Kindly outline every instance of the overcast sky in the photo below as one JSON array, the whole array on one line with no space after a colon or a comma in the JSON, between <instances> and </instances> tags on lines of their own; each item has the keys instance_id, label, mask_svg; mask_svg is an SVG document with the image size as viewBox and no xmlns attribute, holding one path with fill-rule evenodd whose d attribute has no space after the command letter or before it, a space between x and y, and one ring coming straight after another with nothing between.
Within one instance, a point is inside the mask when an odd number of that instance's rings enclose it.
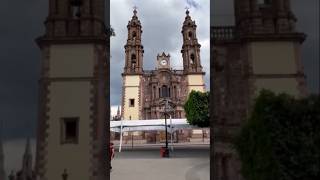
<instances>
[{"instance_id":1,"label":"overcast sky","mask_svg":"<svg viewBox=\"0 0 320 180\"><path fill-rule=\"evenodd\" d=\"M202 65L206 73L205 78L205 84L209 91L210 86L209 82L210 74L210 21L210 0L137 0L133 1L129 0L111 0L110 9L111 9L110 18L111 25L114 29L116 33L116 36L111 38L111 95L111 105L121 105L122 83L122 74L125 61L125 51L124 46L127 39L127 27L128 21L133 17L133 7L138 6L137 15L141 22L143 31L142 36L142 44L144 48L143 66L144 70L150 70L155 68L157 54L163 52L171 54L171 66L176 69L182 69L183 64L181 51L182 43L182 35L181 31L183 22L186 15L186 7L190 7L190 15L197 25L197 35L199 43L201 44L200 55Z\"/></svg>"},{"instance_id":2,"label":"overcast sky","mask_svg":"<svg viewBox=\"0 0 320 180\"><path fill-rule=\"evenodd\" d=\"M0 90L0 114L5 126L4 134L6 139L20 138L35 135L35 123L37 119L37 107L40 54L40 50L33 40L44 33L44 21L47 15L48 5L48 0L26 0L22 1L6 0L0 0ZM111 0L111 24L115 29L117 37L112 37L111 46L112 53L111 66L111 105L120 104L120 100L122 79L120 75L123 69L124 57L124 46L126 39L126 26L132 15L132 10L135 4L138 8L138 15L143 27L143 44L145 48L144 61L144 69L154 69L156 54L164 51L171 54L173 66L181 66L181 56L180 52L182 43L181 29L185 14L185 8L188 4L187 0ZM298 19L297 29L309 35L302 47L302 55L308 86L311 92L319 92L319 0L292 0L292 8ZM189 1L190 15L196 22L198 26L198 36L201 46L201 62L208 74L208 48L209 0ZM211 0L210 23L217 25L233 24L233 13L232 0ZM10 168L20 166L21 162L20 155L24 148L25 140L16 140L5 143L6 165L10 164ZM192 7L190 3L196 2ZM208 75L206 81L208 88Z\"/></svg>"}]
</instances>

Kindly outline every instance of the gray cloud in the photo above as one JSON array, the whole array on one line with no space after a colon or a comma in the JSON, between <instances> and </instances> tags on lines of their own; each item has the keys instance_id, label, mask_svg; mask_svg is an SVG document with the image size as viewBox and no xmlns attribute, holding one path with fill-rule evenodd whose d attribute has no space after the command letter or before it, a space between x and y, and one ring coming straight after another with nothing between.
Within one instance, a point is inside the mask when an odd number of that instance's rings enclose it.
<instances>
[{"instance_id":1,"label":"gray cloud","mask_svg":"<svg viewBox=\"0 0 320 180\"><path fill-rule=\"evenodd\" d=\"M307 76L307 82L310 92L314 93L319 92L319 1L317 0L302 1L298 0L292 0L292 8L298 20L297 25L297 31L303 32L307 34L307 40L303 43L302 48L302 59L306 76Z\"/></svg>"},{"instance_id":2,"label":"gray cloud","mask_svg":"<svg viewBox=\"0 0 320 180\"><path fill-rule=\"evenodd\" d=\"M186 1L190 8L191 7L198 8L200 5L194 0L186 0Z\"/></svg>"},{"instance_id":3,"label":"gray cloud","mask_svg":"<svg viewBox=\"0 0 320 180\"><path fill-rule=\"evenodd\" d=\"M0 19L1 23L0 34L0 58L1 64L0 69L0 113L5 125L4 134L6 138L12 138L30 135L34 135L36 116L37 118L37 83L39 75L40 51L33 40L38 36L41 35L44 29L43 23L47 12L47 2L42 0L19 1L18 5L16 1L8 0L2 0L0 4Z\"/></svg>"}]
</instances>

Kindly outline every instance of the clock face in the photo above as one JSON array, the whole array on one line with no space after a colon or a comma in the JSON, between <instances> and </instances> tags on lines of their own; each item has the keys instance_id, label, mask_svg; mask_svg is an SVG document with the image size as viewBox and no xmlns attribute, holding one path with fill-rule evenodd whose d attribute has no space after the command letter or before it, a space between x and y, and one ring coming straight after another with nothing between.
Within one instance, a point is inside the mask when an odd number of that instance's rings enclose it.
<instances>
[{"instance_id":1,"label":"clock face","mask_svg":"<svg viewBox=\"0 0 320 180\"><path fill-rule=\"evenodd\" d=\"M164 58L163 60L161 60L160 64L164 66L168 63L167 62Z\"/></svg>"}]
</instances>

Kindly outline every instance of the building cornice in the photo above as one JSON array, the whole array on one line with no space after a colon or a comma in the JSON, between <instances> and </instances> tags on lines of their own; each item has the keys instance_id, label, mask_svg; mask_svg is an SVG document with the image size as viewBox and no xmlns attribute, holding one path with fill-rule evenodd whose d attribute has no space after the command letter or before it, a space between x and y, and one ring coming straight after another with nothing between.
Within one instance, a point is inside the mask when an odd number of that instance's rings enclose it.
<instances>
[{"instance_id":1,"label":"building cornice","mask_svg":"<svg viewBox=\"0 0 320 180\"><path fill-rule=\"evenodd\" d=\"M98 44L107 46L109 43L109 39L105 36L92 36L74 37L66 37L68 36L60 37L53 37L41 36L35 40L39 47L56 44Z\"/></svg>"}]
</instances>

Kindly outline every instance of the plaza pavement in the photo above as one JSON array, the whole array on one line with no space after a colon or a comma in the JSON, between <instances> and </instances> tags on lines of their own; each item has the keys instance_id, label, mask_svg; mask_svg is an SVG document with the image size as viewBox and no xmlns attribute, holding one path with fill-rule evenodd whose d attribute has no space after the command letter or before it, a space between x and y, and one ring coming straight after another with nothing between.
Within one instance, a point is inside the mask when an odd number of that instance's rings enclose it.
<instances>
[{"instance_id":1,"label":"plaza pavement","mask_svg":"<svg viewBox=\"0 0 320 180\"><path fill-rule=\"evenodd\" d=\"M151 180L209 180L210 174L209 168L210 160L210 145L206 144L175 144L173 152L170 152L170 158L160 158L160 147L164 145L155 144L153 145L135 145L132 150L132 146L124 146L121 153L118 152L118 147L116 147L116 154L115 158L112 162L113 169L111 173L111 180Z\"/></svg>"}]
</instances>

